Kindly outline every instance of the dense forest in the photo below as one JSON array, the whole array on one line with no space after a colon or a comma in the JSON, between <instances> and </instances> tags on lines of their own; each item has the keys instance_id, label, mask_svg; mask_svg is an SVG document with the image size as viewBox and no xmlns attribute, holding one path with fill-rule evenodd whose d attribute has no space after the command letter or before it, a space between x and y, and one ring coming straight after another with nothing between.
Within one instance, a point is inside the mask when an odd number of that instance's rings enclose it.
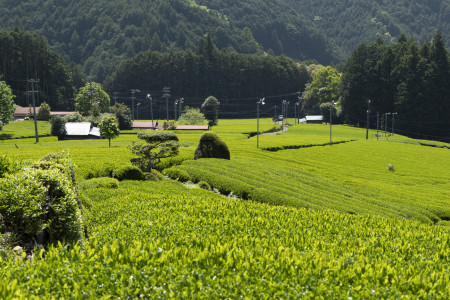
<instances>
[{"instance_id":1,"label":"dense forest","mask_svg":"<svg viewBox=\"0 0 450 300\"><path fill-rule=\"evenodd\" d=\"M347 62L342 78L343 97L342 102L342 110L345 121L349 124L367 126L366 117L369 109L369 126L377 129L377 120L382 125L387 124L390 131L395 125L395 131L402 134L418 138L450 141L450 65L449 54L439 30L432 40L424 43L420 46L414 39L407 39L405 35L401 35L397 43L390 45L385 44L381 38L369 44L362 43L355 50Z\"/></svg>"},{"instance_id":2,"label":"dense forest","mask_svg":"<svg viewBox=\"0 0 450 300\"><path fill-rule=\"evenodd\" d=\"M37 105L45 101L54 109L69 110L74 108L73 103L74 95L78 88L83 84L84 76L78 66L74 64L68 64L61 55L51 50L49 46L44 38L34 33L17 30L10 31L0 30L0 80L4 81L11 87L16 98L15 103L22 106L27 106L31 105L31 92L33 87L37 92ZM30 81L32 79L40 79L32 88Z\"/></svg>"},{"instance_id":3,"label":"dense forest","mask_svg":"<svg viewBox=\"0 0 450 300\"><path fill-rule=\"evenodd\" d=\"M46 37L53 49L62 54L68 61L72 61L82 66L85 73L93 80L102 81L113 72L120 61L146 50L163 51L195 49L196 44L206 33L210 33L213 40L219 49L223 48L249 54L263 54L264 50L280 54L284 53L299 59L316 59L325 64L338 59L328 52L332 48L318 31L301 19L295 11L276 9L276 5L283 2L279 0L269 5L270 1L253 1L252 6L246 2L237 5L236 17L231 17L212 9L197 5L195 1L171 0L146 1L142 0L127 1L113 0L56 1L50 0L37 0L21 2L0 0L2 11L0 18L0 26L12 30L15 26L27 30L33 30ZM252 17L238 21L239 17L248 15ZM255 32L261 40L255 39ZM268 40L266 32L271 33Z\"/></svg>"},{"instance_id":4,"label":"dense forest","mask_svg":"<svg viewBox=\"0 0 450 300\"><path fill-rule=\"evenodd\" d=\"M295 100L310 79L309 74L305 67L287 56L264 56L253 54L239 54L233 51L218 50L213 44L211 39L208 35L200 41L194 53L190 50L173 52L161 52L149 51L142 53L131 59L124 61L117 69L113 76L107 79L105 83L105 89L112 95L117 95L117 101L130 105L131 89L141 91L134 95L141 106L142 114L148 115L149 109L149 99L145 98L148 93L152 95L154 107L159 109L157 113L161 119L165 116L165 100L163 96L163 87L170 87L170 105L169 110L174 111L174 101L179 98L184 98L184 106L192 106L199 107L207 96L213 95L220 100L219 111L220 117L254 117L256 113L256 103L261 97L266 97L266 105L261 115L273 117L275 113L275 105L278 105L278 111L281 115L281 103L282 99Z\"/></svg>"},{"instance_id":5,"label":"dense forest","mask_svg":"<svg viewBox=\"0 0 450 300\"><path fill-rule=\"evenodd\" d=\"M373 42L378 36L388 43L395 42L400 34L404 33L422 43L438 30L440 30L449 48L450 44L450 1L432 0L398 0L394 1L382 0L371 1L363 0L347 0L343 1L325 0L285 0L292 8L312 22L325 33L328 38L342 50L346 58L362 42Z\"/></svg>"}]
</instances>

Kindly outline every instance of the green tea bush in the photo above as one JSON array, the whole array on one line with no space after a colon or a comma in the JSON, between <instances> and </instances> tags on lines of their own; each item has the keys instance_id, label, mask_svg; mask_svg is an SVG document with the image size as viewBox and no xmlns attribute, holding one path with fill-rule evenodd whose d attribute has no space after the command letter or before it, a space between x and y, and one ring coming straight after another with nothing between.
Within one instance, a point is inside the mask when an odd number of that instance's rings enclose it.
<instances>
[{"instance_id":1,"label":"green tea bush","mask_svg":"<svg viewBox=\"0 0 450 300\"><path fill-rule=\"evenodd\" d=\"M65 123L66 123L63 118L64 117L58 116L54 116L50 118L51 130L51 134L52 136L56 136L60 139L64 136L66 132L65 127Z\"/></svg>"},{"instance_id":2,"label":"green tea bush","mask_svg":"<svg viewBox=\"0 0 450 300\"><path fill-rule=\"evenodd\" d=\"M155 169L152 169L150 172L146 173L145 172L146 178L147 180L154 181L159 181L163 179L164 177L165 176Z\"/></svg>"},{"instance_id":3,"label":"green tea bush","mask_svg":"<svg viewBox=\"0 0 450 300\"><path fill-rule=\"evenodd\" d=\"M198 186L203 189L207 190L211 190L211 188L209 184L205 181L200 181L199 183L198 181Z\"/></svg>"},{"instance_id":4,"label":"green tea bush","mask_svg":"<svg viewBox=\"0 0 450 300\"><path fill-rule=\"evenodd\" d=\"M63 150L63 151L56 153L50 153L43 157L38 163L45 165L44 161L45 162L52 162L56 164L61 165L65 168L64 169L63 173L65 173L72 182L73 183L75 183L75 166L70 159L68 150Z\"/></svg>"},{"instance_id":5,"label":"green tea bush","mask_svg":"<svg viewBox=\"0 0 450 300\"><path fill-rule=\"evenodd\" d=\"M46 170L31 168L25 168L20 173L8 174L0 180L0 213L5 231L14 233L25 243L35 240L40 244L56 244L59 240L69 243L77 241L82 237L82 228L81 213L77 201L77 197L71 180L57 167L53 167Z\"/></svg>"},{"instance_id":6,"label":"green tea bush","mask_svg":"<svg viewBox=\"0 0 450 300\"><path fill-rule=\"evenodd\" d=\"M164 174L171 178L171 179L178 180L181 182L186 182L191 180L191 178L189 174L186 171L172 167L173 168L166 169L163 171L163 175Z\"/></svg>"},{"instance_id":7,"label":"green tea bush","mask_svg":"<svg viewBox=\"0 0 450 300\"><path fill-rule=\"evenodd\" d=\"M198 146L194 154L194 159L205 158L213 158L230 159L230 152L226 144L216 133L212 132L205 132L200 139Z\"/></svg>"},{"instance_id":8,"label":"green tea bush","mask_svg":"<svg viewBox=\"0 0 450 300\"><path fill-rule=\"evenodd\" d=\"M125 165L118 168L113 171L113 177L118 179L119 181L126 180L145 180L146 178L145 174L138 167L130 165Z\"/></svg>"},{"instance_id":9,"label":"green tea bush","mask_svg":"<svg viewBox=\"0 0 450 300\"><path fill-rule=\"evenodd\" d=\"M10 172L11 168L11 163L8 158L4 155L0 155L0 178L2 178L5 174Z\"/></svg>"},{"instance_id":10,"label":"green tea bush","mask_svg":"<svg viewBox=\"0 0 450 300\"><path fill-rule=\"evenodd\" d=\"M114 178L104 177L100 177L102 178L95 178L87 180L81 181L78 186L80 190L85 190L97 188L107 188L114 189L118 188L119 184L119 183L118 179Z\"/></svg>"}]
</instances>

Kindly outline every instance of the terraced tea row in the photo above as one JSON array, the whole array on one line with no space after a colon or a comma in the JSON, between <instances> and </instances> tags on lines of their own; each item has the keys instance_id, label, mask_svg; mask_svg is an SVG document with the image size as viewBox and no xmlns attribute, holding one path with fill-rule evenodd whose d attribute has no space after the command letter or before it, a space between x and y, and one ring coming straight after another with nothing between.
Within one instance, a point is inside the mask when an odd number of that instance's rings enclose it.
<instances>
[{"instance_id":1,"label":"terraced tea row","mask_svg":"<svg viewBox=\"0 0 450 300\"><path fill-rule=\"evenodd\" d=\"M93 188L82 192L91 214L89 221L91 229L90 241L83 247L49 249L42 260L37 254L31 261L12 257L0 260L0 293L1 298L19 298L46 297L65 298L114 297L129 298L146 297L151 298L186 297L209 298L238 298L243 297L267 299L280 298L389 298L393 297L432 298L448 298L450 294L450 238L448 230L440 227L428 226L415 222L371 216L354 216L325 210L321 211L267 205L249 201L233 200L198 189L187 189L179 183L167 181L157 183L124 181L117 189Z\"/></svg>"}]
</instances>

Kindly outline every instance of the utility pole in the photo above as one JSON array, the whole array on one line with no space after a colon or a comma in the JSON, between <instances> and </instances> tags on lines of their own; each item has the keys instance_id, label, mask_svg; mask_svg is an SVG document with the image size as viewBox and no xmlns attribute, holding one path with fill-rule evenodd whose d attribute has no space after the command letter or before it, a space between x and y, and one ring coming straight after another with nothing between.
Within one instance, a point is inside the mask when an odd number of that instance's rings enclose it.
<instances>
[{"instance_id":1,"label":"utility pole","mask_svg":"<svg viewBox=\"0 0 450 300\"><path fill-rule=\"evenodd\" d=\"M150 101L150 110L152 122L152 127L154 127L153 120L153 116L152 103L152 99L151 94L147 94L147 97Z\"/></svg>"},{"instance_id":2,"label":"utility pole","mask_svg":"<svg viewBox=\"0 0 450 300\"><path fill-rule=\"evenodd\" d=\"M371 101L372 100L368 99L368 104L367 115L366 130L366 140L368 140L369 123L370 107L370 105Z\"/></svg>"},{"instance_id":3,"label":"utility pole","mask_svg":"<svg viewBox=\"0 0 450 300\"><path fill-rule=\"evenodd\" d=\"M139 101L137 104L136 112L137 116L136 118L138 121L139 117L139 107L141 104Z\"/></svg>"},{"instance_id":4,"label":"utility pole","mask_svg":"<svg viewBox=\"0 0 450 300\"><path fill-rule=\"evenodd\" d=\"M377 132L376 137L377 135L377 140L378 142L379 134L379 113L377 110Z\"/></svg>"},{"instance_id":5,"label":"utility pole","mask_svg":"<svg viewBox=\"0 0 450 300\"><path fill-rule=\"evenodd\" d=\"M35 129L35 133L36 143L40 142L39 141L38 129L37 124L36 108L35 97L35 93L37 93L38 92L34 90L34 83L38 83L40 81L37 79L30 79L29 82L31 83L32 89L31 93L32 93L33 112L34 118Z\"/></svg>"},{"instance_id":6,"label":"utility pole","mask_svg":"<svg viewBox=\"0 0 450 300\"><path fill-rule=\"evenodd\" d=\"M397 115L397 113L392 113L392 137L394 134L394 125L395 115Z\"/></svg>"},{"instance_id":7,"label":"utility pole","mask_svg":"<svg viewBox=\"0 0 450 300\"><path fill-rule=\"evenodd\" d=\"M178 101L179 107L179 116L178 120L179 119L181 118L182 110L182 105L184 102L184 98L180 98Z\"/></svg>"},{"instance_id":8,"label":"utility pole","mask_svg":"<svg viewBox=\"0 0 450 300\"><path fill-rule=\"evenodd\" d=\"M288 113L287 113L289 101L285 100L282 101L283 115L283 133L284 131L284 122L285 124L284 120L287 119ZM286 123L287 125L287 120Z\"/></svg>"},{"instance_id":9,"label":"utility pole","mask_svg":"<svg viewBox=\"0 0 450 300\"><path fill-rule=\"evenodd\" d=\"M300 117L300 110L298 116L297 113L297 108L299 111L300 107L301 102L302 104L303 98L300 96L299 96L297 101L294 107L295 111L295 124L299 124L298 118Z\"/></svg>"},{"instance_id":10,"label":"utility pole","mask_svg":"<svg viewBox=\"0 0 450 300\"><path fill-rule=\"evenodd\" d=\"M163 93L163 98L165 98L166 110L166 120L168 123L169 119L169 115L168 100L170 97L170 87L164 87L163 89L164 95Z\"/></svg>"},{"instance_id":11,"label":"utility pole","mask_svg":"<svg viewBox=\"0 0 450 300\"><path fill-rule=\"evenodd\" d=\"M131 89L131 92L132 96L130 98L132 101L132 117L133 121L135 119L134 106L134 101L136 98L134 95L135 93L139 93L141 91L137 89Z\"/></svg>"},{"instance_id":12,"label":"utility pole","mask_svg":"<svg viewBox=\"0 0 450 300\"><path fill-rule=\"evenodd\" d=\"M259 148L259 106L260 104L263 105L265 104L264 99L265 101L265 98L261 98L257 103L257 148Z\"/></svg>"},{"instance_id":13,"label":"utility pole","mask_svg":"<svg viewBox=\"0 0 450 300\"><path fill-rule=\"evenodd\" d=\"M177 121L177 110L178 100L177 98L174 102L174 121Z\"/></svg>"},{"instance_id":14,"label":"utility pole","mask_svg":"<svg viewBox=\"0 0 450 300\"><path fill-rule=\"evenodd\" d=\"M117 102L118 95L117 97L118 93L119 92L113 92L114 96L113 95L114 103L115 105Z\"/></svg>"},{"instance_id":15,"label":"utility pole","mask_svg":"<svg viewBox=\"0 0 450 300\"><path fill-rule=\"evenodd\" d=\"M387 116L391 114L389 113L385 113L385 136L386 138L387 130L387 121L388 117Z\"/></svg>"},{"instance_id":16,"label":"utility pole","mask_svg":"<svg viewBox=\"0 0 450 300\"><path fill-rule=\"evenodd\" d=\"M332 116L333 106L336 104L334 103L336 102L332 101L329 108L330 112L330 146L332 146Z\"/></svg>"}]
</instances>

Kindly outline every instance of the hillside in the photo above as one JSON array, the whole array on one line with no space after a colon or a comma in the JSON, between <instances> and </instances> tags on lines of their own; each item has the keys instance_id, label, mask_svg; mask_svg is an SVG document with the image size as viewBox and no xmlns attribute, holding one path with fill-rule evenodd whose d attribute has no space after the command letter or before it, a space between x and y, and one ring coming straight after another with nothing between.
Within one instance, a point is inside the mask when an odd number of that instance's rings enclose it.
<instances>
[{"instance_id":1,"label":"hillside","mask_svg":"<svg viewBox=\"0 0 450 300\"><path fill-rule=\"evenodd\" d=\"M179 168L187 169L195 182L201 176L222 192L234 192L228 198L190 183L182 184L178 180L145 181L117 180L110 178L83 179L101 176L120 166L129 165L132 155L127 147L138 138L134 134L122 134L110 149L106 140L58 141L56 137L44 137L36 144L33 139L6 140L0 143L0 152L17 163L21 160L36 160L47 154L64 150L76 166L76 180L83 207L83 222L87 236L80 243L37 249L31 256L17 250L10 254L2 245L2 238L8 236L0 232L0 299L71 298L226 298L273 299L283 298L366 299L417 298L448 299L450 295L450 231L450 169L448 157L449 144L434 143L444 148L423 147L416 141L397 135L377 140L370 130L371 140L364 140L364 130L347 126L333 126L333 141L355 141L322 147L313 145L327 144L329 137L329 125L303 124L292 127L284 134L260 136L261 149L257 149L255 139L243 135L256 129L256 119L242 120L221 120L214 130L228 143L232 160L218 163L217 159L192 160L201 132L177 132L181 142L180 157L185 160ZM287 148L294 145L306 147L275 152L262 150L274 146ZM274 125L270 119L261 119L261 130L269 129ZM0 186L9 184L12 173L0 179ZM12 134L20 128L9 125L5 127ZM253 199L245 201L244 192ZM389 162L396 167L388 171Z\"/></svg>"},{"instance_id":2,"label":"hillside","mask_svg":"<svg viewBox=\"0 0 450 300\"><path fill-rule=\"evenodd\" d=\"M227 15L203 6L197 5L194 1L170 0L145 1L141 0L130 1L106 0L63 1L35 0L18 3L7 0L0 0L0 4L3 12L0 16L0 27L12 29L16 26L24 30L33 30L46 37L53 49L62 54L68 60L82 65L84 71L92 79L100 81L112 73L119 62L145 50L167 51L179 49L194 49L199 39L207 33L211 33L214 43L220 49L225 48L235 50L240 53L253 53L260 54L271 49L276 54L284 53L299 59L316 59L325 64L339 58L331 53L332 48L323 35L309 23L304 20L292 9L276 9L283 2L253 1L251 6L246 2L238 6L240 14ZM265 38L268 31L271 35L270 39Z\"/></svg>"},{"instance_id":3,"label":"hillside","mask_svg":"<svg viewBox=\"0 0 450 300\"><path fill-rule=\"evenodd\" d=\"M402 32L421 43L426 39L431 39L437 30L441 31L444 39L448 42L446 47L450 47L450 1L430 0L425 1L415 0L399 0L395 1L381 0L374 1L360 0L335 1L331 0L309 0L305 1L295 0L285 0L291 7L311 21L319 28L323 30L327 37L344 51L344 55L348 56L360 42L370 42L381 36L387 41L394 41Z\"/></svg>"}]
</instances>

